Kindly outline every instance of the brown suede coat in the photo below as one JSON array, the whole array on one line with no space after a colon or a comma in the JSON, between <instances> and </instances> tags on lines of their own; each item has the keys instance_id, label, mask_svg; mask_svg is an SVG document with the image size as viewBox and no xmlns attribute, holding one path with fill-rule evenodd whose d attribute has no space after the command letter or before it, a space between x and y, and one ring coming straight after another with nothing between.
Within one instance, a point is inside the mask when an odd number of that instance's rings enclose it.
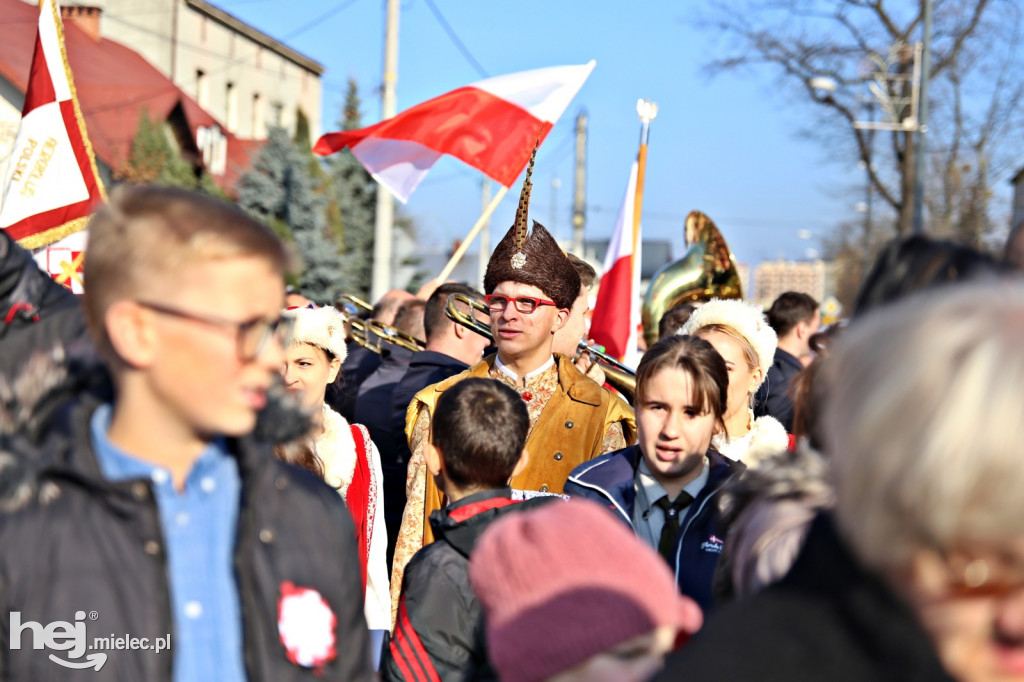
<instances>
[{"instance_id":1,"label":"brown suede coat","mask_svg":"<svg viewBox=\"0 0 1024 682\"><path fill-rule=\"evenodd\" d=\"M623 435L628 445L636 441L635 413L626 402L579 371L570 359L555 353L560 387L545 406L526 443L529 459L526 469L510 481L513 489L561 493L571 471L580 464L600 455L604 434L612 423L621 422ZM464 378L487 378L494 361L493 355L459 374L419 391L411 402L407 410L406 433L412 449L412 431L421 405L426 406L431 415L442 392ZM444 507L443 494L437 487L432 476L427 475L424 511L424 546L433 540L429 522L430 513Z\"/></svg>"}]
</instances>

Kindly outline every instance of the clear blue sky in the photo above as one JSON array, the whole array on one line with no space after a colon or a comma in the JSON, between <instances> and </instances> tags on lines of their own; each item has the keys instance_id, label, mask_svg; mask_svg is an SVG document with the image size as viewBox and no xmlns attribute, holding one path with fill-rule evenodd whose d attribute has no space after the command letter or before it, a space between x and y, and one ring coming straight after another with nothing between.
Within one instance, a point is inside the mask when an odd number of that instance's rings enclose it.
<instances>
[{"instance_id":1,"label":"clear blue sky","mask_svg":"<svg viewBox=\"0 0 1024 682\"><path fill-rule=\"evenodd\" d=\"M659 114L652 126L644 204L644 237L673 239L677 258L683 252L682 224L687 211L701 209L716 221L740 261L752 264L771 257L803 258L836 223L855 218L856 196L848 191L862 178L852 162L844 166L826 162L826 152L795 135L807 112L773 91L770 73L708 77L700 70L715 43L690 24L702 0L639 0L634 2L546 0L433 0L474 59L492 76L540 67L597 61L596 69L539 151L531 216L551 228L553 202L557 208L556 236L569 238L573 163L573 121L581 107L589 113L587 238L609 237L638 145L639 128L634 106L640 96L658 102ZM384 0L213 0L219 6L323 64L323 130L334 130L348 77L358 79L365 124L379 120L384 18ZM398 110L482 78L450 39L425 0L402 2L399 39ZM465 234L480 213L480 173L456 160L446 159L437 164L403 209L416 219L422 243L442 245ZM519 188L516 184L499 207L492 222L492 245L511 224ZM551 186L555 176L562 182L554 202ZM810 230L812 239L800 239L802 230Z\"/></svg>"}]
</instances>

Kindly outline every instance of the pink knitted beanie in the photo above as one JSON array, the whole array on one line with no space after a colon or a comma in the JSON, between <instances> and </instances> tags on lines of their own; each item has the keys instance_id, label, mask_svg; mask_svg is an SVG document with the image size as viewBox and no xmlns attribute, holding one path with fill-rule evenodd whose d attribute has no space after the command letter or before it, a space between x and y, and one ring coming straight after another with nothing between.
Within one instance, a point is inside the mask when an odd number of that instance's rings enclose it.
<instances>
[{"instance_id":1,"label":"pink knitted beanie","mask_svg":"<svg viewBox=\"0 0 1024 682\"><path fill-rule=\"evenodd\" d=\"M505 516L486 531L472 554L469 575L474 589L484 608L489 657L503 682L539 682L575 666L604 651L663 625L672 625L687 633L697 632L703 620L697 603L678 594L674 577L664 560L610 513L591 501L553 502L533 511Z\"/></svg>"}]
</instances>

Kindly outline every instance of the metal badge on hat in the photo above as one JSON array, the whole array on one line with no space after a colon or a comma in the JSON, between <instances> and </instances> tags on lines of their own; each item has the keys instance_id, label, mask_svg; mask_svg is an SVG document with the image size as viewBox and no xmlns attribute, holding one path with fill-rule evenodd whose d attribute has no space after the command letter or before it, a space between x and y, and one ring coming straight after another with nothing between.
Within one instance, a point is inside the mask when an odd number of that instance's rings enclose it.
<instances>
[{"instance_id":1,"label":"metal badge on hat","mask_svg":"<svg viewBox=\"0 0 1024 682\"><path fill-rule=\"evenodd\" d=\"M522 249L531 231L528 221L528 207L532 185L531 178L539 143L535 145L528 165L517 211L515 226L515 241L517 250L510 259L512 268L518 270L524 268L527 258Z\"/></svg>"}]
</instances>

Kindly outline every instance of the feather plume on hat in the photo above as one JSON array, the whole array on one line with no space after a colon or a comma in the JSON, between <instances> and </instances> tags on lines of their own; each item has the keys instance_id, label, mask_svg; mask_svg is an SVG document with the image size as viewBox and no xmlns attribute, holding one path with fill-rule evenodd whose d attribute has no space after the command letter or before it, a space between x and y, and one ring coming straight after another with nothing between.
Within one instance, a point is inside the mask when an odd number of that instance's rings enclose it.
<instances>
[{"instance_id":1,"label":"feather plume on hat","mask_svg":"<svg viewBox=\"0 0 1024 682\"><path fill-rule=\"evenodd\" d=\"M532 186L531 178L537 151L536 145L528 165L514 224L498 244L491 256L484 278L484 291L489 294L502 282L515 282L536 286L561 308L571 309L580 291L581 285L578 273L556 241L540 223L533 221L532 227L528 219L528 209Z\"/></svg>"}]
</instances>

